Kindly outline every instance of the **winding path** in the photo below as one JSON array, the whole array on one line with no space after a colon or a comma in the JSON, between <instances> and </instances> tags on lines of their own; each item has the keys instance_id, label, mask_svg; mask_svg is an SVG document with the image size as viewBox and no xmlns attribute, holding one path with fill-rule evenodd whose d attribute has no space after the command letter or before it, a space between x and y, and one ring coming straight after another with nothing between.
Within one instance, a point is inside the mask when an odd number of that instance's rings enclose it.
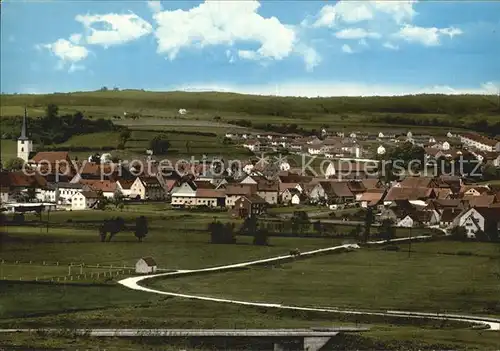
<instances>
[{"instance_id":1,"label":"winding path","mask_svg":"<svg viewBox=\"0 0 500 351\"><path fill-rule=\"evenodd\" d=\"M411 318L422 319L449 320L469 323L484 326L489 330L496 331L500 331L500 319L465 315L432 313L401 311L379 311L375 312L329 308L322 308L304 307L281 304L277 304L261 302L236 300L202 296L161 291L139 285L139 282L149 279L159 277L175 277L203 272L208 272L215 271L220 272L257 265L293 259L293 255L285 255L269 258L228 265L200 269L192 270L181 270L173 272L132 277L118 281L118 283L128 288L136 290L170 296L190 299L250 306L283 309L301 311L324 312L358 315L368 315ZM328 252L359 249L360 247L355 244L347 244L338 246L320 249L301 253L300 257L306 257ZM419 240L431 238L429 236L417 236L410 238L402 238L391 240L391 242L399 242L411 240ZM382 244L387 242L382 240L369 242L367 244Z\"/></svg>"}]
</instances>

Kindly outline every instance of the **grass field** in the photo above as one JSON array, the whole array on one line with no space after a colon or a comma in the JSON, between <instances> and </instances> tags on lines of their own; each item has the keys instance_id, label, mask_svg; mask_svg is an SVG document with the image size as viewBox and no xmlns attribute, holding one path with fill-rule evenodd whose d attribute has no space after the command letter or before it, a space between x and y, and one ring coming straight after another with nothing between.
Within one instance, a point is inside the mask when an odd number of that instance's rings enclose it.
<instances>
[{"instance_id":1,"label":"grass field","mask_svg":"<svg viewBox=\"0 0 500 351\"><path fill-rule=\"evenodd\" d=\"M120 233L110 242L100 243L98 231L72 228L51 228L49 233L32 227L8 227L2 237L0 252L0 258L9 263L17 261L41 263L44 261L63 264L76 263L125 266L134 266L138 259L145 256L151 256L157 261L159 268L168 269L193 269L232 263L236 263L252 259L264 258L288 253L290 249L297 247L303 251L340 244L340 240L330 239L271 238L269 246L258 246L252 245L252 237L238 237L236 245L217 245L208 243L210 239L208 233L192 233L182 230L152 230L144 242L139 243L131 232Z\"/></svg>"},{"instance_id":2,"label":"grass field","mask_svg":"<svg viewBox=\"0 0 500 351\"><path fill-rule=\"evenodd\" d=\"M230 272L204 276L157 280L151 282L151 286L168 291L191 293L208 296L231 298L272 303L282 303L306 306L323 306L366 309L392 309L487 314L495 314L500 316L500 286L499 282L500 268L500 249L494 244L484 244L469 248L470 255L439 254L442 246L450 249L455 243L441 242L427 248L428 243L413 244L414 251L409 259L407 252L391 252L378 249L364 249L350 253L331 255L279 265L268 268L252 268L239 272ZM466 248L460 244L453 249L458 253Z\"/></svg>"},{"instance_id":3,"label":"grass field","mask_svg":"<svg viewBox=\"0 0 500 351\"><path fill-rule=\"evenodd\" d=\"M1 141L0 139L0 159L4 162L13 158L17 157L17 144L15 141L2 139Z\"/></svg>"}]
</instances>

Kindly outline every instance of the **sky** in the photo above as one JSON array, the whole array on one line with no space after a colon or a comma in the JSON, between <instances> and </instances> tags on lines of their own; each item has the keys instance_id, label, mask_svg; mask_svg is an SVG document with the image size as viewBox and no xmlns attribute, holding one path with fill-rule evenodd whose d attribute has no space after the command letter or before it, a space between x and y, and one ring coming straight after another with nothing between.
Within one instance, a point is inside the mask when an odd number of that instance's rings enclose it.
<instances>
[{"instance_id":1,"label":"sky","mask_svg":"<svg viewBox=\"0 0 500 351\"><path fill-rule=\"evenodd\" d=\"M162 91L180 90L191 91L225 91L271 95L302 96L349 96L392 95L423 93L473 93L496 94L500 88L500 1L314 1L254 0L220 1L108 1L98 0L76 1L36 1L4 0L1 5L1 91L5 93L42 93L96 90L102 87Z\"/></svg>"}]
</instances>

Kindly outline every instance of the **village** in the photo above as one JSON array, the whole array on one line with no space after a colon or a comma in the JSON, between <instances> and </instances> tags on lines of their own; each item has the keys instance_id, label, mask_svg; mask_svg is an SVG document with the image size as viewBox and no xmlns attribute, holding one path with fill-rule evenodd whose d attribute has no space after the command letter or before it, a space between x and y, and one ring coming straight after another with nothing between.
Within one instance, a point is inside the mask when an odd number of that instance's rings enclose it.
<instances>
[{"instance_id":1,"label":"village","mask_svg":"<svg viewBox=\"0 0 500 351\"><path fill-rule=\"evenodd\" d=\"M500 141L472 133L456 134L449 133L440 137L407 133L331 133L322 128L320 136L307 137L275 133L226 133L225 138L253 152L256 156L243 161L234 162L215 157L196 160L169 160L168 165L149 154L141 160L113 162L108 155L90 155L87 161L70 160L69 151L45 151L33 152L33 144L28 135L26 115L17 146L18 157L25 162L22 171L1 171L1 207L10 212L27 212L39 210L63 211L104 210L109 202L121 206L127 202L161 202L170 204L170 208L227 211L233 218L266 217L269 208L302 206L337 212L341 220L350 220L341 215L343 209L359 208L356 220L363 221L368 210L374 215L375 222L389 221L395 227L435 227L447 232L459 227L463 227L468 238L475 238L478 233L496 238L500 227L500 186L486 183L477 184L463 174L399 174L391 180L382 176L381 163L389 150L405 145L424 149L424 165L439 160L455 160L459 157L470 156L480 164L497 169L500 165ZM322 161L322 173L297 162L298 157L310 157ZM274 156L265 158L266 153Z\"/></svg>"}]
</instances>

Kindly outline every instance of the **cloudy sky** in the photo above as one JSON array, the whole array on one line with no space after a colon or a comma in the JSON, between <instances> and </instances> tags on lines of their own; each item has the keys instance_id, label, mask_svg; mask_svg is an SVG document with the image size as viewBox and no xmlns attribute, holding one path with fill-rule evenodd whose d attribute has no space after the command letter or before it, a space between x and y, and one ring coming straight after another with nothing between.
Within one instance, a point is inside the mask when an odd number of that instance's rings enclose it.
<instances>
[{"instance_id":1,"label":"cloudy sky","mask_svg":"<svg viewBox=\"0 0 500 351\"><path fill-rule=\"evenodd\" d=\"M259 1L100 1L24 1L4 0L1 6L1 88L3 92L33 93L96 90L102 86L154 90L213 90L249 93L309 96L348 95L389 95L426 92L457 93L496 93L500 82L500 2L430 1Z\"/></svg>"}]
</instances>

